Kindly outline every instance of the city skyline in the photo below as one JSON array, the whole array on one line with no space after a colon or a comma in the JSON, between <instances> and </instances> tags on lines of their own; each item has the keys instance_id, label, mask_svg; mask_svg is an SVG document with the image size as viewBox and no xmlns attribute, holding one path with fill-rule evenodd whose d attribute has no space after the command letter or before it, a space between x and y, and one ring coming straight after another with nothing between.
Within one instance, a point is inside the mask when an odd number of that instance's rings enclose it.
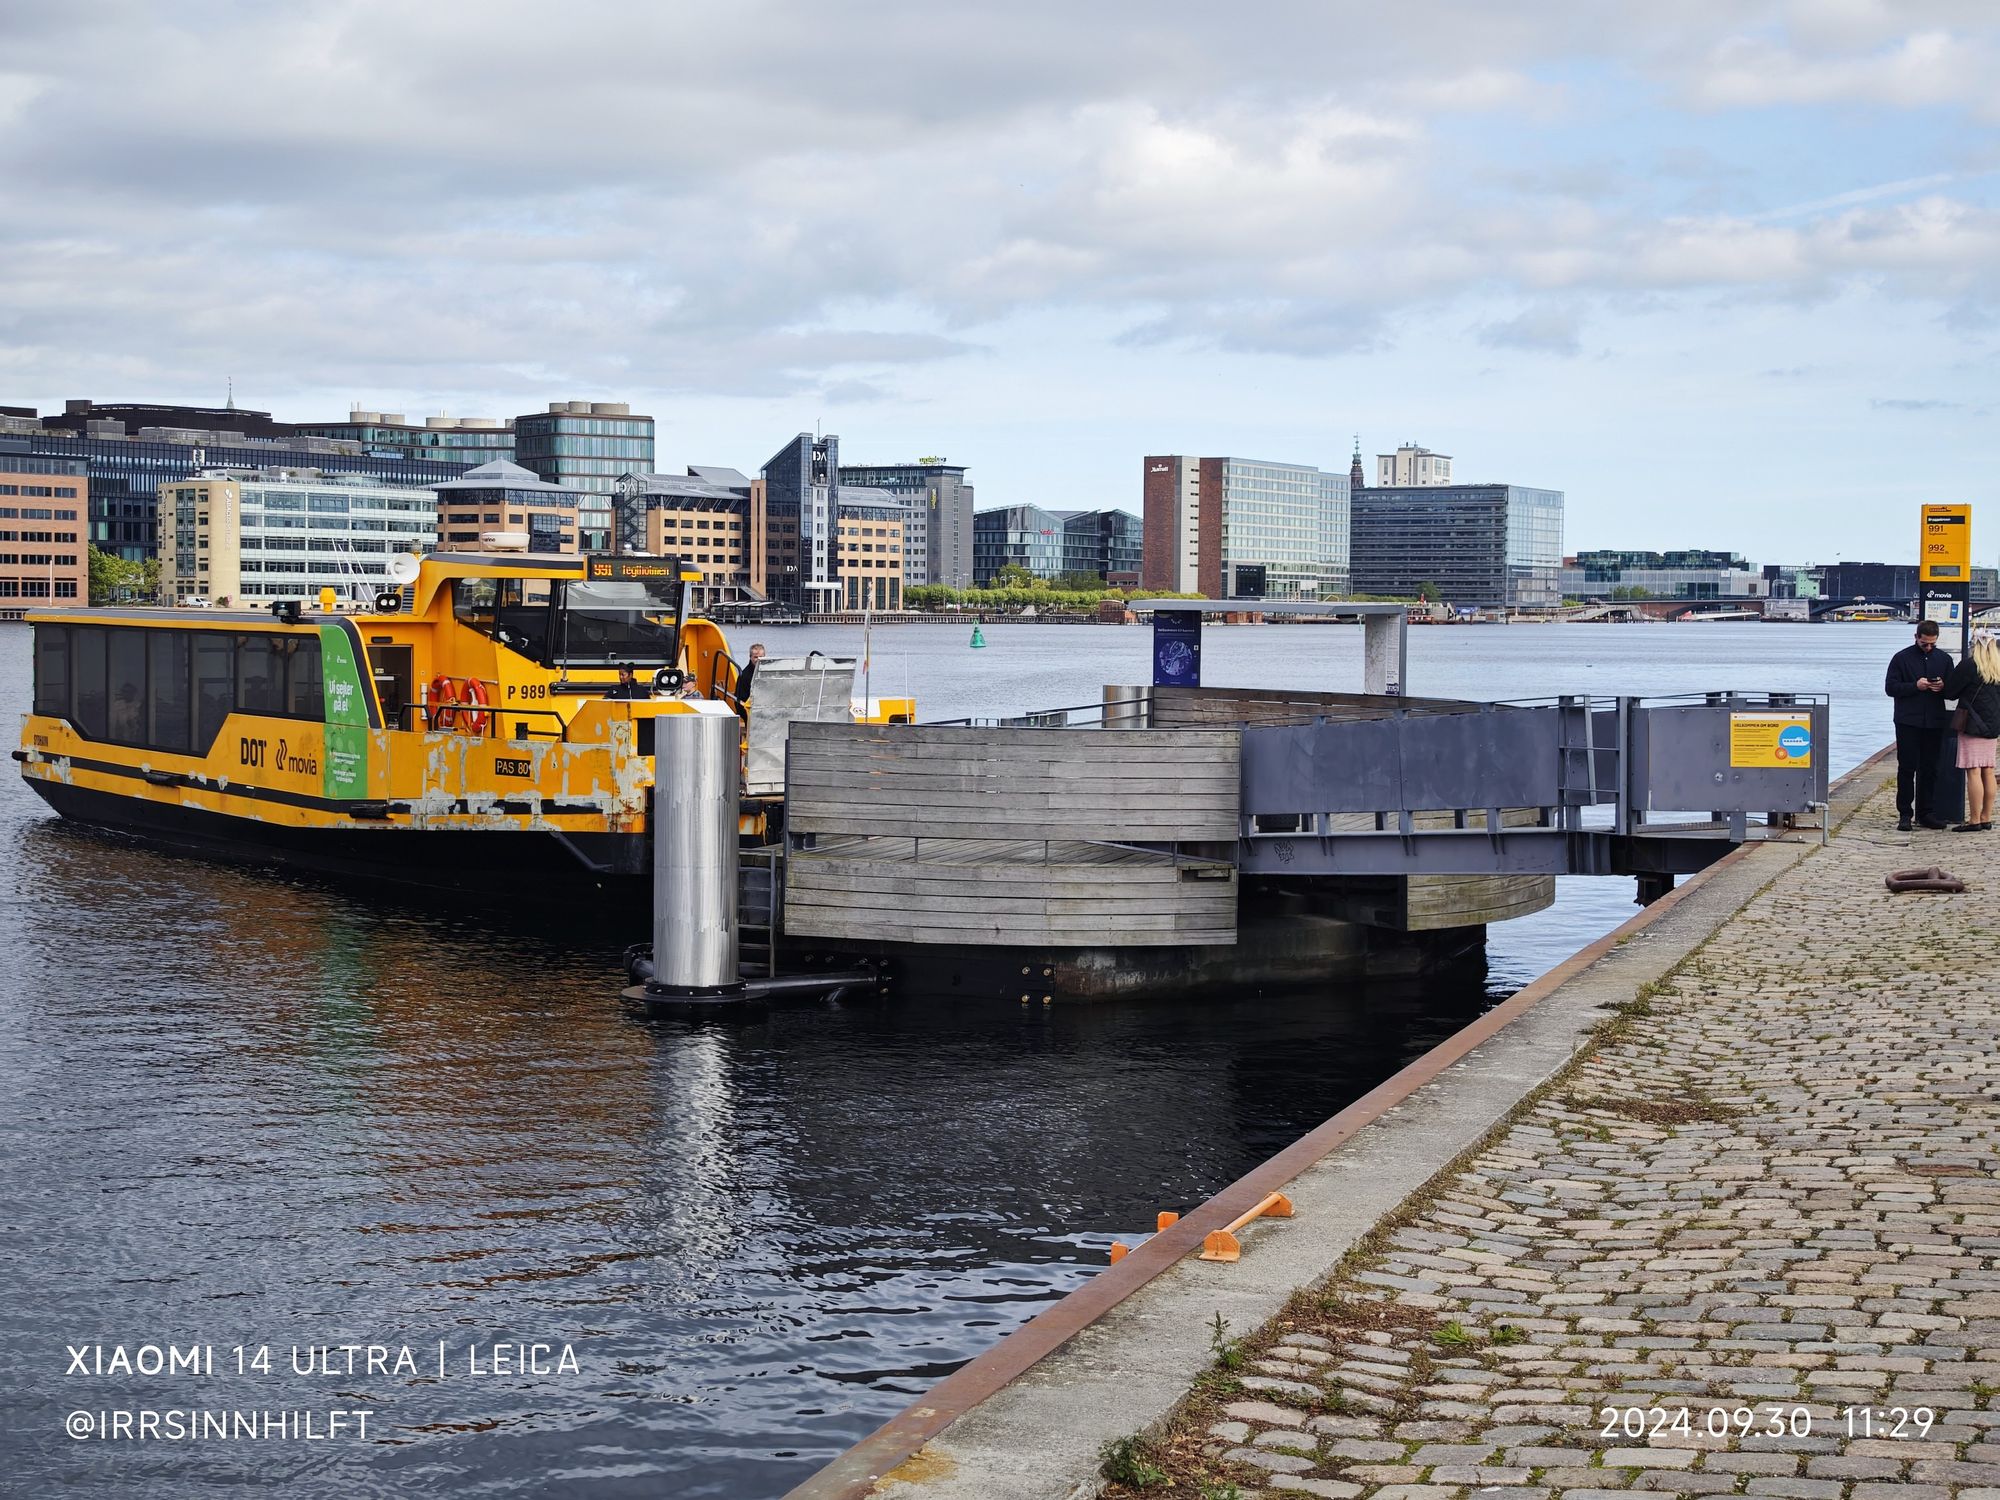
<instances>
[{"instance_id":1,"label":"city skyline","mask_svg":"<svg viewBox=\"0 0 2000 1500\"><path fill-rule=\"evenodd\" d=\"M49 410L73 395L218 406L232 377L237 402L306 422L362 408L507 415L559 395L629 402L659 419L657 470L763 454L773 432L842 431L864 465L941 451L979 473L982 503L1136 509L1133 454L1218 452L1342 469L1355 431L1371 454L1410 438L1457 456L1459 479L1554 486L1568 495L1569 548L1727 546L1767 559L1910 558L1921 501L1982 499L2000 357L1995 111L1984 96L2000 35L1981 7L1952 1L1693 4L1654 16L1563 0L1513 12L1442 0L1425 25L1355 7L1284 6L1172 20L1132 5L944 15L881 8L825 18L785 4L735 15L658 15L584 3L527 51L507 10L346 4L287 14L230 6L5 10L9 57L0 66L0 349L7 398ZM228 77L228 109L188 110L186 77ZM772 81L793 66L840 84L803 92Z\"/></svg>"}]
</instances>

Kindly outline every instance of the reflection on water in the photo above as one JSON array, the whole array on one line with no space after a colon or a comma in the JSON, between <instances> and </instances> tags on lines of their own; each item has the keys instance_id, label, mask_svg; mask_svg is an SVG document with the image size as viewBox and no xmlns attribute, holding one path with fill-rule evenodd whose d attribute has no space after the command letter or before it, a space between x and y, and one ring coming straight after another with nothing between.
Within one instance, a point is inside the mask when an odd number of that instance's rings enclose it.
<instances>
[{"instance_id":1,"label":"reflection on water","mask_svg":"<svg viewBox=\"0 0 2000 1500\"><path fill-rule=\"evenodd\" d=\"M1102 1264L1109 1237L1143 1232L1157 1209L1194 1204L1631 909L1629 882L1565 881L1558 911L1496 931L1492 968L1252 1002L1024 1007L914 997L786 1007L735 1022L648 1021L616 1003L623 929L552 925L531 910L427 912L262 871L218 868L52 822L12 775L0 783L0 1072L8 1088L0 1176L11 1232L0 1244L8 1466L28 1488L161 1495L327 1484L349 1494L773 1495ZM373 1409L370 1442L153 1444L64 1441L63 1412L122 1405ZM992 627L988 710L1086 699L1144 658L1140 632ZM1556 661L1505 656L1520 631L1420 631L1418 687L1510 672L1523 696L1681 631L1570 629ZM1334 679L1348 631L1211 632L1211 681ZM66 1343L154 1341L215 1345L213 1380L64 1377ZM1800 674L1857 686L1890 648L1866 631L1749 629L1736 642L1768 687L1776 637L1802 638ZM877 636L878 675L900 648L930 713L969 696L956 629ZM408 1344L431 1359L427 1374L291 1375L293 1344ZM578 1373L466 1375L467 1346L515 1342L573 1346ZM0 630L0 700L24 699L25 634ZM274 1373L234 1375L230 1349L272 1345ZM1846 761L1879 738L1835 713ZM1683 687L1706 686L1707 661L1660 666ZM1691 631L1720 656L1722 627Z\"/></svg>"}]
</instances>

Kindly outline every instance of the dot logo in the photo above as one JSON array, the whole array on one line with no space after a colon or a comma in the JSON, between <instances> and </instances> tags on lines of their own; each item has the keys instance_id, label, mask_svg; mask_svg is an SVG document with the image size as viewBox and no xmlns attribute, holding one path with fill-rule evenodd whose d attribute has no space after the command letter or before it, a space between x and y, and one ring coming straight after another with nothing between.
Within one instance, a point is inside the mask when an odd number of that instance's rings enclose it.
<instances>
[{"instance_id":1,"label":"dot logo","mask_svg":"<svg viewBox=\"0 0 2000 1500\"><path fill-rule=\"evenodd\" d=\"M1810 731L1806 726L1794 724L1785 726L1778 735L1775 758L1780 762L1806 758L1809 754L1811 745Z\"/></svg>"}]
</instances>

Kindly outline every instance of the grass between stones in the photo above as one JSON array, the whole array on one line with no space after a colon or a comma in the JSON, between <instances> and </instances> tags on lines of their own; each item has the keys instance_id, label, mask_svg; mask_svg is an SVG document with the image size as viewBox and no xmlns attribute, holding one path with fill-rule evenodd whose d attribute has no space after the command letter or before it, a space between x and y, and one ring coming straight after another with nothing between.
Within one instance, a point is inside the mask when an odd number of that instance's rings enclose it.
<instances>
[{"instance_id":1,"label":"grass between stones","mask_svg":"<svg viewBox=\"0 0 2000 1500\"><path fill-rule=\"evenodd\" d=\"M1188 1394L1154 1431L1106 1447L1103 1494L1111 1500L1215 1500L1237 1488L1266 1487L1272 1477L1261 1470L1228 1462L1215 1449L1228 1447L1210 1433L1230 1403L1249 1399L1298 1410L1302 1423L1315 1415L1345 1414L1348 1406L1335 1388L1314 1401L1243 1387L1236 1372L1298 1334L1317 1335L1338 1349L1372 1334L1390 1334L1411 1358L1402 1396L1388 1412L1370 1409L1386 1431L1416 1415L1420 1388L1436 1376L1431 1352L1513 1343L1521 1336L1509 1325L1469 1331L1445 1312L1399 1302L1393 1293L1353 1279L1385 1259L1394 1233L1417 1224L1513 1127L1551 1102L1572 1110L1592 1109L1660 1127L1730 1119L1741 1112L1699 1094L1667 1099L1568 1097L1563 1092L1587 1065L1612 1046L1632 1042L1668 1001L1699 1002L1683 990L1694 975L1707 938L1658 977L1637 986L1632 999L1607 1008L1612 1012L1554 1075L1526 1095L1479 1140L1455 1157L1352 1246L1320 1282L1295 1292L1281 1311L1261 1328L1228 1342L1229 1364L1221 1360L1197 1376ZM1740 912L1771 888L1775 876L1737 908ZM1321 1459L1321 1475L1338 1470L1341 1459ZM1452 1330L1441 1344L1436 1339L1441 1326Z\"/></svg>"}]
</instances>

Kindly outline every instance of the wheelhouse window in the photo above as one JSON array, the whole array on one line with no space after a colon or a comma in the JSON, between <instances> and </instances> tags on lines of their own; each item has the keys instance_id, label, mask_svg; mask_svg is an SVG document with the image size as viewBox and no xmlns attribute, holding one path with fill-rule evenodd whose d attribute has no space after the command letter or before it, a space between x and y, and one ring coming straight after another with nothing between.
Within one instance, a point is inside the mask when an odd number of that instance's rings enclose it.
<instances>
[{"instance_id":1,"label":"wheelhouse window","mask_svg":"<svg viewBox=\"0 0 2000 1500\"><path fill-rule=\"evenodd\" d=\"M548 642L552 592L549 579L487 578L455 579L453 586L454 617L461 623L488 636L509 649L546 664L548 660Z\"/></svg>"},{"instance_id":2,"label":"wheelhouse window","mask_svg":"<svg viewBox=\"0 0 2000 1500\"><path fill-rule=\"evenodd\" d=\"M678 661L675 584L669 581L599 580L568 582L562 590L551 664L570 666L610 666L627 663L637 666L672 665Z\"/></svg>"}]
</instances>

